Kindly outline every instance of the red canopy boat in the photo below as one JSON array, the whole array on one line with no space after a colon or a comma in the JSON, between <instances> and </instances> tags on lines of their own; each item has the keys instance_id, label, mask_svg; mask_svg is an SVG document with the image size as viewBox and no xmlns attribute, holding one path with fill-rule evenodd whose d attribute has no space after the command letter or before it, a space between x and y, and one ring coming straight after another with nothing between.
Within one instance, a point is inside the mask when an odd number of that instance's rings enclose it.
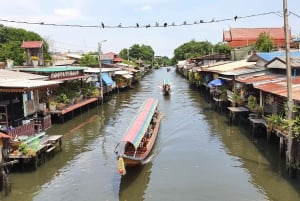
<instances>
[{"instance_id":1,"label":"red canopy boat","mask_svg":"<svg viewBox=\"0 0 300 201\"><path fill-rule=\"evenodd\" d=\"M143 104L140 108L136 116L131 123L127 129L121 141L117 145L115 150L118 156L119 164L119 170L120 174L125 175L126 171L125 166L134 166L141 165L150 153L156 140L161 119L161 114L157 111L158 104L158 100L153 98L148 98Z\"/></svg>"}]
</instances>

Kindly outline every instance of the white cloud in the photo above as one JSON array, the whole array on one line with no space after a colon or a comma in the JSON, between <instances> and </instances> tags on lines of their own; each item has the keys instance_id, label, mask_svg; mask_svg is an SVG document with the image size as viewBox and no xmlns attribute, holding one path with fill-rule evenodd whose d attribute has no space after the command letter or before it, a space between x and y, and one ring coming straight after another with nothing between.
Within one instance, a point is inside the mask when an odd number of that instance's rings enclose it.
<instances>
[{"instance_id":1,"label":"white cloud","mask_svg":"<svg viewBox=\"0 0 300 201\"><path fill-rule=\"evenodd\" d=\"M142 6L141 10L144 11L152 10L152 7L148 5L143 5L145 6Z\"/></svg>"},{"instance_id":2,"label":"white cloud","mask_svg":"<svg viewBox=\"0 0 300 201\"><path fill-rule=\"evenodd\" d=\"M69 9L54 9L53 13L56 15L66 17L72 18L81 16L80 15L80 11L77 9L71 8L67 8Z\"/></svg>"}]
</instances>

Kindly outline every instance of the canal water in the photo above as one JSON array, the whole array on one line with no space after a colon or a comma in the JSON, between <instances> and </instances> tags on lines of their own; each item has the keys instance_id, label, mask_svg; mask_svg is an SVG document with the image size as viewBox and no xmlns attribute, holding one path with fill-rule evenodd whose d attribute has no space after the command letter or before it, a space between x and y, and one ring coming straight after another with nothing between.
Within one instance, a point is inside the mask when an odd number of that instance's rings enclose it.
<instances>
[{"instance_id":1,"label":"canal water","mask_svg":"<svg viewBox=\"0 0 300 201\"><path fill-rule=\"evenodd\" d=\"M240 127L235 124L229 125L227 116L216 111L211 103L198 91L189 87L188 81L175 72L174 67L169 73L164 67L146 75L140 83L131 90L112 95L108 102L81 115L63 124L55 124L46 134L63 134L62 152L58 153L35 171L31 171L11 174L12 190L9 196L1 196L0 200L9 201L137 201L145 200L150 201L200 201L293 201L300 200L300 182L289 178L286 174L284 160L280 158L277 143L266 143L266 137L257 135L252 139L247 126ZM152 154L143 166L128 170L126 177L121 177L117 170L117 162L114 149L131 120L135 115L142 102L149 97L156 97L159 101L159 109L163 114L159 135ZM161 86L164 79L168 79L172 84L172 92L170 96L163 96Z\"/></svg>"}]
</instances>

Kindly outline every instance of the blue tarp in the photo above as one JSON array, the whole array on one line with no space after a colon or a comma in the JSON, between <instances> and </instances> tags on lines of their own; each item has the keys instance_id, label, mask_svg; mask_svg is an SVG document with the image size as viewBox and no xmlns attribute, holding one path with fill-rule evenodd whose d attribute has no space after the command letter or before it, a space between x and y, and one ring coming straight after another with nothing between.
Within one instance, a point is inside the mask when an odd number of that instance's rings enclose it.
<instances>
[{"instance_id":1,"label":"blue tarp","mask_svg":"<svg viewBox=\"0 0 300 201\"><path fill-rule=\"evenodd\" d=\"M213 87L218 86L222 86L223 85L223 81L220 79L215 79L211 81L208 83L208 86Z\"/></svg>"},{"instance_id":2,"label":"blue tarp","mask_svg":"<svg viewBox=\"0 0 300 201\"><path fill-rule=\"evenodd\" d=\"M102 79L105 83L105 84L109 86L113 85L113 80L109 77L108 73L102 73Z\"/></svg>"}]
</instances>

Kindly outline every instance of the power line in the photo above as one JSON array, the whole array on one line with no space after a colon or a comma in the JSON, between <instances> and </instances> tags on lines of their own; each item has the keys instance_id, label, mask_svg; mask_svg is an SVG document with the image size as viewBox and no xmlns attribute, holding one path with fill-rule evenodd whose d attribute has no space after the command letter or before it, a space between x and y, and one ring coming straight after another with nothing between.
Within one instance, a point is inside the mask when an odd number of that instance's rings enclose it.
<instances>
[{"instance_id":1,"label":"power line","mask_svg":"<svg viewBox=\"0 0 300 201\"><path fill-rule=\"evenodd\" d=\"M183 21L183 23L181 24L176 24L175 22L169 23L165 22L163 23L159 23L157 22L153 25L149 24L139 25L141 24L137 23L134 25L123 26L122 23L119 24L115 26L110 25L106 25L103 21L100 25L90 25L70 24L57 24L53 23L37 22L22 21L14 20L0 19L0 21L5 22L21 24L28 24L35 25L48 26L69 27L90 28L103 28L101 29L108 28L159 28L163 28L179 26L188 26L200 24L211 23L215 23L227 21L235 21L240 19L251 18L261 16L274 14L276 15L280 15L282 11L271 11L273 12L268 12L243 16L235 16L232 18L219 19L211 18L213 19L207 21L203 20L196 20L192 22ZM300 16L292 12L289 12L296 16L300 18Z\"/></svg>"}]
</instances>

